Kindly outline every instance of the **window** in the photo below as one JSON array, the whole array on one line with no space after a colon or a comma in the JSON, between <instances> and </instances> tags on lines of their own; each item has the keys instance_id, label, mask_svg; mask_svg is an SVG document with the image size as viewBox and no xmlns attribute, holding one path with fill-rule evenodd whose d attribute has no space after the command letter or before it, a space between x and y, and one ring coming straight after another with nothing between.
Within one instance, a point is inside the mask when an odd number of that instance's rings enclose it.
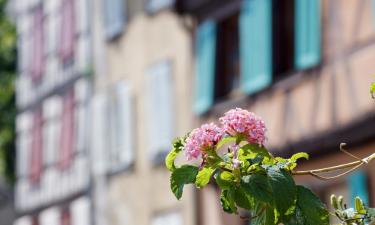
<instances>
[{"instance_id":1,"label":"window","mask_svg":"<svg viewBox=\"0 0 375 225\"><path fill-rule=\"evenodd\" d=\"M105 11L103 12L104 16L105 33L108 40L110 40L120 35L124 28L126 16L125 14L126 10L125 5L125 0L102 0L103 4L103 8Z\"/></svg>"},{"instance_id":2,"label":"window","mask_svg":"<svg viewBox=\"0 0 375 225\"><path fill-rule=\"evenodd\" d=\"M31 65L31 77L34 82L36 82L40 80L42 76L44 67L44 31L43 20L44 22L43 15L43 9L42 7L38 7L34 12L33 25L32 44L33 42L32 49L33 49L32 54L32 60L30 61Z\"/></svg>"},{"instance_id":3,"label":"window","mask_svg":"<svg viewBox=\"0 0 375 225\"><path fill-rule=\"evenodd\" d=\"M75 133L75 117L74 110L75 106L74 97L74 93L73 88L67 92L63 98L63 104L62 109L63 111L61 116L62 118L61 131L60 148L58 165L60 169L65 169L69 167L72 162L74 155L74 149L75 139L74 141Z\"/></svg>"},{"instance_id":4,"label":"window","mask_svg":"<svg viewBox=\"0 0 375 225\"><path fill-rule=\"evenodd\" d=\"M239 55L239 36L238 23L239 15L240 14L236 13L228 17L218 23L216 49L217 47L215 81L214 96L215 100L219 100L227 96L232 91L239 87L240 66Z\"/></svg>"},{"instance_id":5,"label":"window","mask_svg":"<svg viewBox=\"0 0 375 225\"><path fill-rule=\"evenodd\" d=\"M72 221L71 214L69 208L65 208L63 209L62 209L60 220L61 221L60 225L72 225Z\"/></svg>"},{"instance_id":6,"label":"window","mask_svg":"<svg viewBox=\"0 0 375 225\"><path fill-rule=\"evenodd\" d=\"M272 34L273 42L273 72L275 79L289 72L291 72L294 68L294 0L287 0L281 1L273 0L272 13L273 17L272 21L273 25L273 36Z\"/></svg>"},{"instance_id":7,"label":"window","mask_svg":"<svg viewBox=\"0 0 375 225\"><path fill-rule=\"evenodd\" d=\"M146 94L146 103L147 133L149 149L152 158L158 162L164 159L170 147L170 142L173 138L173 99L171 61L163 61L150 67L146 74L146 84L145 88Z\"/></svg>"},{"instance_id":8,"label":"window","mask_svg":"<svg viewBox=\"0 0 375 225\"><path fill-rule=\"evenodd\" d=\"M317 65L320 61L320 0L287 0L283 1L273 0L244 0L239 4L228 7L228 3L214 4L209 11L215 12L204 16L211 19L201 21L196 31L196 81L195 85L196 91L194 106L194 111L198 114L202 114L208 111L215 102L229 97L232 92L237 89L248 95L256 93L268 87L276 77L294 70L308 69Z\"/></svg>"},{"instance_id":9,"label":"window","mask_svg":"<svg viewBox=\"0 0 375 225\"><path fill-rule=\"evenodd\" d=\"M122 82L117 83L113 90L111 109L111 131L113 131L111 134L111 154L110 158L111 162L110 165L114 171L123 169L129 166L133 160L134 157L133 152L133 141L136 131L135 131L132 123L133 121L133 113L132 115L133 108L131 96L130 88L126 82L122 81Z\"/></svg>"}]
</instances>

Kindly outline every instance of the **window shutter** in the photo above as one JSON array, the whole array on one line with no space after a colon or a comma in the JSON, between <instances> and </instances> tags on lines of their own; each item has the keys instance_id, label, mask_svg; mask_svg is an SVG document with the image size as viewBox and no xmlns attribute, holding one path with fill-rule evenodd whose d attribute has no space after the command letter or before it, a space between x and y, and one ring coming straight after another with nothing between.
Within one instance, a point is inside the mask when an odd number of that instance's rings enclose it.
<instances>
[{"instance_id":1,"label":"window shutter","mask_svg":"<svg viewBox=\"0 0 375 225\"><path fill-rule=\"evenodd\" d=\"M93 152L92 161L96 163L92 163L93 169L94 174L103 174L106 172L106 168L107 164L106 165L107 157L106 151L108 148L108 117L107 119L108 113L108 100L106 94L98 94L93 97L92 101L92 117L91 132L92 144L91 148Z\"/></svg>"},{"instance_id":2,"label":"window shutter","mask_svg":"<svg viewBox=\"0 0 375 225\"><path fill-rule=\"evenodd\" d=\"M49 208L43 211L40 216L40 225L60 225L60 220L59 222L60 214L59 209L55 207L51 208Z\"/></svg>"},{"instance_id":3,"label":"window shutter","mask_svg":"<svg viewBox=\"0 0 375 225\"><path fill-rule=\"evenodd\" d=\"M169 212L171 213L166 213L156 216L158 217L153 218L151 225L181 225L182 223L182 219L180 213L176 212Z\"/></svg>"},{"instance_id":4,"label":"window shutter","mask_svg":"<svg viewBox=\"0 0 375 225\"><path fill-rule=\"evenodd\" d=\"M73 58L74 57L75 39L75 12L74 1L72 0L63 0L62 5L62 21L61 30L62 28L61 35L60 56L61 60L64 62Z\"/></svg>"},{"instance_id":5,"label":"window shutter","mask_svg":"<svg viewBox=\"0 0 375 225\"><path fill-rule=\"evenodd\" d=\"M369 201L367 185L367 177L365 172L363 171L357 171L353 173L348 177L349 188L350 198L352 202L352 206L354 206L354 200L357 196L361 198L366 205L368 205Z\"/></svg>"},{"instance_id":6,"label":"window shutter","mask_svg":"<svg viewBox=\"0 0 375 225\"><path fill-rule=\"evenodd\" d=\"M16 220L14 224L15 225L32 225L32 221L30 217L29 216L25 216L23 217L22 217Z\"/></svg>"},{"instance_id":7,"label":"window shutter","mask_svg":"<svg viewBox=\"0 0 375 225\"><path fill-rule=\"evenodd\" d=\"M121 33L124 27L125 23L125 6L124 1L126 0L103 0L104 17L105 21L105 32L107 39L112 39L117 36Z\"/></svg>"},{"instance_id":8,"label":"window shutter","mask_svg":"<svg viewBox=\"0 0 375 225\"><path fill-rule=\"evenodd\" d=\"M272 80L272 0L245 0L241 9L240 22L240 46L241 68L241 89L247 94L252 94L261 90L269 86Z\"/></svg>"},{"instance_id":9,"label":"window shutter","mask_svg":"<svg viewBox=\"0 0 375 225\"><path fill-rule=\"evenodd\" d=\"M134 133L132 123L132 106L130 88L125 81L121 81L123 82L118 83L115 88L114 105L112 113L112 124L113 128L111 130L115 132L112 135L112 140L113 144L112 151L112 158L114 169L120 169L128 166L133 160L134 155L133 152L133 147L132 143L133 139L132 134Z\"/></svg>"},{"instance_id":10,"label":"window shutter","mask_svg":"<svg viewBox=\"0 0 375 225\"><path fill-rule=\"evenodd\" d=\"M320 0L296 0L295 3L295 67L298 69L304 69L315 66L320 62L321 52L321 21L320 4Z\"/></svg>"},{"instance_id":11,"label":"window shutter","mask_svg":"<svg viewBox=\"0 0 375 225\"><path fill-rule=\"evenodd\" d=\"M173 97L171 69L171 65L169 61L165 61L152 66L147 73L147 81L146 85L147 95L146 109L147 113L148 135L148 141L151 157L157 161L163 157L169 149L171 140L173 139Z\"/></svg>"},{"instance_id":12,"label":"window shutter","mask_svg":"<svg viewBox=\"0 0 375 225\"><path fill-rule=\"evenodd\" d=\"M201 114L207 111L213 104L214 92L215 67L216 55L216 33L217 29L216 24L214 21L209 20L202 23L198 28L196 34L196 60L195 64L196 68L195 76L195 95L194 110L196 114Z\"/></svg>"},{"instance_id":13,"label":"window shutter","mask_svg":"<svg viewBox=\"0 0 375 225\"><path fill-rule=\"evenodd\" d=\"M91 207L89 198L85 197L81 197L73 202L71 205L70 210L72 214L72 224L75 225L89 225L91 224L90 219L90 207Z\"/></svg>"}]
</instances>

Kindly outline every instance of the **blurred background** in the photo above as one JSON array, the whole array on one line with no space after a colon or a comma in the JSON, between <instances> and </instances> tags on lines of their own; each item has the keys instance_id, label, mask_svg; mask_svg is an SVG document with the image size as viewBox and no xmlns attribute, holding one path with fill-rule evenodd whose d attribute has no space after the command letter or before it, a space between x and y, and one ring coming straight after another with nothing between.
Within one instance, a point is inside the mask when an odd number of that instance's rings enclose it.
<instances>
[{"instance_id":1,"label":"blurred background","mask_svg":"<svg viewBox=\"0 0 375 225\"><path fill-rule=\"evenodd\" d=\"M375 148L375 102L370 98L369 85L375 78L375 0L102 0L0 0L0 225L244 225L250 222L222 212L219 200L219 189L213 184L199 191L188 185L180 202L175 199L169 188L169 174L164 165L164 158L171 147L171 139L183 135L201 123L215 121L230 108L241 107L257 113L265 120L268 130L267 146L275 154L286 157L298 151L309 152L311 159L300 164L300 169L316 168L352 161L350 157L339 151L339 144L346 141L348 151L360 157L373 153ZM375 163L344 177L326 182L308 176L296 177L297 181L313 189L322 200L327 202L331 193L345 196L350 206L353 196L359 196L368 204L375 205Z\"/></svg>"}]
</instances>

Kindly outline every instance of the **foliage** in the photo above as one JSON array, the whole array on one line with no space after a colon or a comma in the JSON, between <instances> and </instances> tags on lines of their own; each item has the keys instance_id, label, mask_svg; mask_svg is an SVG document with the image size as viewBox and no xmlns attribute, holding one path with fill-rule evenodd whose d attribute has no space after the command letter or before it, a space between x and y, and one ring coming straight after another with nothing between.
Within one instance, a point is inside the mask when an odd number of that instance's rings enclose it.
<instances>
[{"instance_id":1,"label":"foliage","mask_svg":"<svg viewBox=\"0 0 375 225\"><path fill-rule=\"evenodd\" d=\"M15 28L7 18L5 13L6 1L4 0L0 0L0 173L4 174L9 182L14 182L15 142L14 144L15 136L15 117L16 113L15 102L15 87L14 83L16 66L16 45Z\"/></svg>"},{"instance_id":2,"label":"foliage","mask_svg":"<svg viewBox=\"0 0 375 225\"><path fill-rule=\"evenodd\" d=\"M339 219L339 220L343 223L339 225L364 225L369 223L374 220L375 220L375 209L373 208L369 208L365 206L361 199L358 197L355 198L355 207L353 208L347 208L347 205L343 203L343 196L339 196L338 199L335 195L331 195L331 204L335 210L334 213Z\"/></svg>"},{"instance_id":3,"label":"foliage","mask_svg":"<svg viewBox=\"0 0 375 225\"><path fill-rule=\"evenodd\" d=\"M274 225L278 224L291 225L329 225L329 213L326 207L314 193L304 186L296 185L293 178L298 160L310 158L308 154L303 152L296 153L289 158L275 157L264 147L265 135L265 128L263 120L254 114L238 108L228 111L220 120L222 127L212 124L205 124L198 128L194 129L191 133L184 137L176 139L173 143L173 148L166 158L166 166L171 172L171 189L178 200L182 197L184 184L193 184L198 188L204 188L212 179L221 190L220 199L223 210L228 213L238 214L239 208L246 209L251 215L252 224L259 225ZM335 214L346 223L342 225L363 225L372 219L374 209L365 208L359 199L353 214L349 209L341 207L335 207ZM179 167L174 164L175 157L184 152L188 163ZM202 163L198 167L189 162L194 159ZM334 207L341 204L334 201Z\"/></svg>"},{"instance_id":4,"label":"foliage","mask_svg":"<svg viewBox=\"0 0 375 225\"><path fill-rule=\"evenodd\" d=\"M375 95L375 82L373 82L370 87L370 93L373 99L374 97L375 99L374 93Z\"/></svg>"}]
</instances>

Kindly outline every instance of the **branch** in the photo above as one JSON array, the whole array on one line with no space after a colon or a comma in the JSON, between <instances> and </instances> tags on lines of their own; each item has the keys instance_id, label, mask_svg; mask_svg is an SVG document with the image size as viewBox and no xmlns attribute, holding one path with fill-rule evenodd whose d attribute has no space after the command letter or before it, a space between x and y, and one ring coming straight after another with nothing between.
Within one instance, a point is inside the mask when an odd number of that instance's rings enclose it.
<instances>
[{"instance_id":1,"label":"branch","mask_svg":"<svg viewBox=\"0 0 375 225\"><path fill-rule=\"evenodd\" d=\"M318 175L316 174L330 172L344 169L351 168L349 171L347 171L340 175L327 178L330 179L336 178L338 177L346 174L362 166L362 165L370 163L374 158L375 160L375 153L373 153L373 154L360 160L348 163L342 164L335 166L318 169L302 171L292 171L292 175L311 175L325 179L326 178Z\"/></svg>"}]
</instances>

